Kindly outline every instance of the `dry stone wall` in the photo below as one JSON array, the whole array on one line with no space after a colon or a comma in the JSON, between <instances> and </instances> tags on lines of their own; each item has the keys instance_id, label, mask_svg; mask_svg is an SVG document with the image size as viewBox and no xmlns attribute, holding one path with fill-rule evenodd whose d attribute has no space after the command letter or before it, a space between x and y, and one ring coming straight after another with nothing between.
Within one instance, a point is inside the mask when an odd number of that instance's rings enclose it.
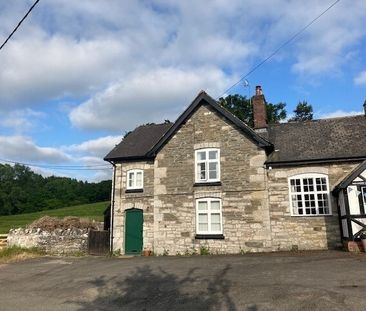
<instances>
[{"instance_id":1,"label":"dry stone wall","mask_svg":"<svg viewBox=\"0 0 366 311\"><path fill-rule=\"evenodd\" d=\"M7 240L8 242L8 246L17 246L27 248L36 247L50 254L65 254L79 252L86 253L88 245L88 229L56 229L50 232L39 229L26 229L21 228L17 229L10 229Z\"/></svg>"}]
</instances>

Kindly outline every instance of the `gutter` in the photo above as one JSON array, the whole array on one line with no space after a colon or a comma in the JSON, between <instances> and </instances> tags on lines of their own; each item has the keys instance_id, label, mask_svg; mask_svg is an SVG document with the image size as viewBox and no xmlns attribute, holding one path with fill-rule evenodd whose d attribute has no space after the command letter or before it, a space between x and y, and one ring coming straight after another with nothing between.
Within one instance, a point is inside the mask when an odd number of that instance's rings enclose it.
<instances>
[{"instance_id":1,"label":"gutter","mask_svg":"<svg viewBox=\"0 0 366 311\"><path fill-rule=\"evenodd\" d=\"M321 164L330 163L349 162L362 161L366 159L366 157L362 156L358 157L338 158L327 158L321 159L305 160L285 161L272 161L274 162L269 161L265 162L265 164L267 168L271 166L274 167L281 167L297 165Z\"/></svg>"},{"instance_id":2,"label":"gutter","mask_svg":"<svg viewBox=\"0 0 366 311\"><path fill-rule=\"evenodd\" d=\"M112 188L111 207L111 213L110 218L111 216L110 223L110 252L111 256L113 252L113 245L114 235L113 237L114 229L114 215L115 197L115 190L116 172L116 164L111 161L107 160L113 167L113 177Z\"/></svg>"}]
</instances>

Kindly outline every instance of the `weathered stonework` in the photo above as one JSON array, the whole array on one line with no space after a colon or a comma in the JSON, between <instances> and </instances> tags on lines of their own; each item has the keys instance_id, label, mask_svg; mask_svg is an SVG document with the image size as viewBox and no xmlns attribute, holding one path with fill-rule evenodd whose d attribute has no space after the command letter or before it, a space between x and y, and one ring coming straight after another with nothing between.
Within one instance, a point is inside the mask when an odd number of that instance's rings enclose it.
<instances>
[{"instance_id":1,"label":"weathered stonework","mask_svg":"<svg viewBox=\"0 0 366 311\"><path fill-rule=\"evenodd\" d=\"M79 252L86 253L88 244L88 229L56 229L51 232L38 229L24 229L20 228L10 230L7 238L8 246L17 246L27 248L36 247L50 254L65 254Z\"/></svg>"},{"instance_id":2,"label":"weathered stonework","mask_svg":"<svg viewBox=\"0 0 366 311\"><path fill-rule=\"evenodd\" d=\"M114 230L114 249L119 249L124 253L124 220L125 210L133 207L142 209L144 215L143 244L144 248L152 250L157 254L169 253L173 254L191 252L194 248L197 252L202 245L214 253L238 253L242 251L271 251L270 221L267 205L266 182L266 175L263 166L266 158L265 151L258 147L237 128L207 106L201 106L182 126L167 144L160 151L156 157L154 163L144 162L131 162L118 164L116 168L116 182ZM222 200L223 226L225 240L199 240L195 238L196 226L196 213L195 200L204 197L216 197ZM194 170L194 153L197 149L210 147L220 148L221 178L221 185L209 186L194 186L195 181ZM144 193L126 194L126 172L131 169L144 168Z\"/></svg>"},{"instance_id":3,"label":"weathered stonework","mask_svg":"<svg viewBox=\"0 0 366 311\"><path fill-rule=\"evenodd\" d=\"M299 249L299 250L310 249L325 249L339 247L341 246L339 220L338 216L337 203L332 195L331 200L332 216L291 216L288 183L288 178L295 175L309 173L319 173L328 175L330 191L353 169L357 166L357 163L349 163L347 164L327 164L290 168L274 168L268 171L268 187L269 207L271 220L272 242L272 251Z\"/></svg>"},{"instance_id":4,"label":"weathered stonework","mask_svg":"<svg viewBox=\"0 0 366 311\"><path fill-rule=\"evenodd\" d=\"M288 183L288 177L305 173L319 173L328 175L330 190L355 167L357 163L303 166L267 169L264 165L266 158L265 150L259 147L238 128L208 106L202 105L185 121L171 139L159 151L154 160L148 161L123 162L116 165L116 176L113 243L113 248L124 253L125 214L127 209L136 208L143 210L143 248L152 251L156 254L183 254L197 252L203 247L213 253L231 253L334 248L340 245L339 223L336 203L332 197L332 216L291 216ZM197 239L196 234L196 200L205 197L222 199L222 218L224 239ZM195 184L195 151L202 148L220 148L220 183L209 185ZM144 187L142 193L126 193L127 171L131 169L144 169Z\"/></svg>"},{"instance_id":5,"label":"weathered stonework","mask_svg":"<svg viewBox=\"0 0 366 311\"><path fill-rule=\"evenodd\" d=\"M143 246L148 249L153 249L152 241L153 237L154 211L154 163L147 161L141 161L119 164L117 164L115 169L116 171L115 204L114 210L113 229L113 246L114 250L121 250L122 254L124 251L124 242L125 220L125 210L133 208L142 209L144 218L143 229ZM126 193L127 171L133 169L144 169L144 187L142 193Z\"/></svg>"}]
</instances>

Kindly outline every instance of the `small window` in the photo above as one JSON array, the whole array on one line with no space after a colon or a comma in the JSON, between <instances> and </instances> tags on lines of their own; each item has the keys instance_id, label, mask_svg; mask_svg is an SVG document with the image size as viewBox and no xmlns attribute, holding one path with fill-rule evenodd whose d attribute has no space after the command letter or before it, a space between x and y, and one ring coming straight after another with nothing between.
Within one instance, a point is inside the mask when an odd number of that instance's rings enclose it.
<instances>
[{"instance_id":1,"label":"small window","mask_svg":"<svg viewBox=\"0 0 366 311\"><path fill-rule=\"evenodd\" d=\"M223 230L222 229L222 219L221 204L221 200L216 198L206 198L202 199L198 199L196 202L196 228L197 234L222 234Z\"/></svg>"},{"instance_id":2,"label":"small window","mask_svg":"<svg viewBox=\"0 0 366 311\"><path fill-rule=\"evenodd\" d=\"M316 174L304 174L289 178L289 193L291 208L291 214L294 216L306 216L331 215L330 197L328 178L326 175Z\"/></svg>"},{"instance_id":3,"label":"small window","mask_svg":"<svg viewBox=\"0 0 366 311\"><path fill-rule=\"evenodd\" d=\"M135 169L136 170L129 170L127 173L127 189L142 189L143 187L143 170L139 170Z\"/></svg>"},{"instance_id":4,"label":"small window","mask_svg":"<svg viewBox=\"0 0 366 311\"><path fill-rule=\"evenodd\" d=\"M201 149L200 150L196 150L195 155L195 166L196 182L211 182L220 181L220 149Z\"/></svg>"}]
</instances>

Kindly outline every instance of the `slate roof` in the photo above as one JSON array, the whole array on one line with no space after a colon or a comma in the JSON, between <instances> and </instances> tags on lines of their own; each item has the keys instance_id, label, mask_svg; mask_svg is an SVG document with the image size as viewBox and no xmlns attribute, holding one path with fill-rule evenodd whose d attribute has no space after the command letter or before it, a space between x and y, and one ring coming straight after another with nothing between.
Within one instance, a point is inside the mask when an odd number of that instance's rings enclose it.
<instances>
[{"instance_id":1,"label":"slate roof","mask_svg":"<svg viewBox=\"0 0 366 311\"><path fill-rule=\"evenodd\" d=\"M273 146L264 138L260 136L252 129L239 119L220 105L204 91L201 91L188 107L178 118L175 123L145 125L138 127L123 139L121 143L116 146L103 160L112 161L131 160L153 158L170 138L173 136L180 127L196 110L201 105L207 104L225 118L234 124L250 139L260 147L272 149Z\"/></svg>"},{"instance_id":2,"label":"slate roof","mask_svg":"<svg viewBox=\"0 0 366 311\"><path fill-rule=\"evenodd\" d=\"M140 126L126 136L124 138L116 147L105 156L104 160L109 161L114 160L131 159L129 160L137 159L141 159L146 158L148 153L152 148L164 135L172 125L172 123L168 123L156 124L149 124Z\"/></svg>"},{"instance_id":3,"label":"slate roof","mask_svg":"<svg viewBox=\"0 0 366 311\"><path fill-rule=\"evenodd\" d=\"M366 159L366 117L362 115L355 116L316 120L303 122L292 122L274 125L270 125L268 129L268 139L274 146L275 150L268 158L266 165L284 165L297 164L312 162L329 162L339 160L362 160Z\"/></svg>"},{"instance_id":4,"label":"slate roof","mask_svg":"<svg viewBox=\"0 0 366 311\"><path fill-rule=\"evenodd\" d=\"M362 115L300 122L293 122L269 125L267 134L262 137L239 119L220 105L202 90L185 111L179 117L175 123L151 124L139 126L122 140L104 159L110 161L132 160L153 158L170 138L174 135L180 127L196 110L201 105L206 104L235 125L250 139L260 147L264 148L269 155L265 165L270 166L280 166L343 161L360 161L366 159L366 117Z\"/></svg>"}]
</instances>

